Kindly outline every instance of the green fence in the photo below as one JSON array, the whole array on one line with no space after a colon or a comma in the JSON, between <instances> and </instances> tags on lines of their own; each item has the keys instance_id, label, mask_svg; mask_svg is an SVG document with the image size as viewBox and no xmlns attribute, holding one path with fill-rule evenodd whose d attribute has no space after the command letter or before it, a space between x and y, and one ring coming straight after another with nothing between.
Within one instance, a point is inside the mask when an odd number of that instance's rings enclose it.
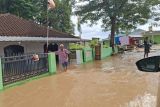
<instances>
[{"instance_id":1,"label":"green fence","mask_svg":"<svg viewBox=\"0 0 160 107\"><path fill-rule=\"evenodd\" d=\"M83 50L83 54L84 62L94 61L93 60L93 49L91 48L84 48Z\"/></svg>"},{"instance_id":2,"label":"green fence","mask_svg":"<svg viewBox=\"0 0 160 107\"><path fill-rule=\"evenodd\" d=\"M103 59L109 56L111 56L112 52L112 48L110 47L108 48L101 48L101 59Z\"/></svg>"},{"instance_id":3,"label":"green fence","mask_svg":"<svg viewBox=\"0 0 160 107\"><path fill-rule=\"evenodd\" d=\"M92 51L93 59L95 59L95 48L93 48Z\"/></svg>"},{"instance_id":4,"label":"green fence","mask_svg":"<svg viewBox=\"0 0 160 107\"><path fill-rule=\"evenodd\" d=\"M11 86L13 86L24 83L30 80L32 80L32 78L34 78L42 76L44 74L37 75L39 74L32 76L29 77L31 78L27 78L24 80L16 81L10 84L6 85L4 85L4 82L5 80L2 74L4 74L4 71L6 71L4 68L2 71L2 67L3 63L1 62L2 58L0 58L0 90L2 90L6 87ZM48 64L47 69L48 67L48 72L44 73L47 74L55 74L57 70L56 65L55 53L49 53L48 56ZM14 69L19 69L19 66L14 66L13 70ZM25 75L27 72L24 72ZM40 58L39 62L41 60ZM23 75L18 75L21 76ZM18 55L17 57L19 57ZM21 61L20 59L19 61ZM30 67L32 67L31 65Z\"/></svg>"},{"instance_id":5,"label":"green fence","mask_svg":"<svg viewBox=\"0 0 160 107\"><path fill-rule=\"evenodd\" d=\"M49 73L51 74L55 74L57 70L56 65L56 60L55 53L49 53L48 55L49 69Z\"/></svg>"},{"instance_id":6,"label":"green fence","mask_svg":"<svg viewBox=\"0 0 160 107\"><path fill-rule=\"evenodd\" d=\"M0 90L4 89L3 88L3 79L2 72L2 68L1 57L0 59Z\"/></svg>"},{"instance_id":7,"label":"green fence","mask_svg":"<svg viewBox=\"0 0 160 107\"><path fill-rule=\"evenodd\" d=\"M76 50L76 63L79 64L83 64L84 60L83 62L83 51L81 50Z\"/></svg>"},{"instance_id":8,"label":"green fence","mask_svg":"<svg viewBox=\"0 0 160 107\"><path fill-rule=\"evenodd\" d=\"M79 64L83 64L81 63L86 62L93 61L95 57L95 49L89 48L85 48L82 50L78 50L77 52L77 56L79 56L79 60L77 61ZM57 70L56 66L56 62L55 53L49 53L48 56L48 70L49 74L55 74ZM109 56L111 56L112 52L112 48L110 47L108 48L101 48L101 59L103 59ZM1 58L0 61L0 90L3 90L4 88L3 82L2 69ZM115 53L119 52L118 51L118 49L116 46L115 48Z\"/></svg>"}]
</instances>

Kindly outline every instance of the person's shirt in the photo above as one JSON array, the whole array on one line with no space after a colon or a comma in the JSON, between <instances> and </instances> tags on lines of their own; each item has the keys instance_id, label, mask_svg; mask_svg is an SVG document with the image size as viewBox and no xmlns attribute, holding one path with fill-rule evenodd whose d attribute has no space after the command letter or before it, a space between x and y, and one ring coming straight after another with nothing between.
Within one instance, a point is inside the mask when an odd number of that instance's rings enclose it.
<instances>
[{"instance_id":1,"label":"person's shirt","mask_svg":"<svg viewBox=\"0 0 160 107\"><path fill-rule=\"evenodd\" d=\"M60 63L68 62L68 54L70 54L70 53L67 49L63 49L63 50L60 49L54 53L57 55L59 55L59 59Z\"/></svg>"},{"instance_id":2,"label":"person's shirt","mask_svg":"<svg viewBox=\"0 0 160 107\"><path fill-rule=\"evenodd\" d=\"M145 40L144 41L144 46L145 48L149 48L149 42Z\"/></svg>"}]
</instances>

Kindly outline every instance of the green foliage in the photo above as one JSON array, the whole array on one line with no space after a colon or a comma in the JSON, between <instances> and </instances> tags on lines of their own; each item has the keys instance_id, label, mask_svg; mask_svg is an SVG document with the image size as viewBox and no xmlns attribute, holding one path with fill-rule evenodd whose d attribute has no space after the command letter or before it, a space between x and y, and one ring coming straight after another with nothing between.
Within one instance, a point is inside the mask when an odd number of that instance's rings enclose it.
<instances>
[{"instance_id":1,"label":"green foliage","mask_svg":"<svg viewBox=\"0 0 160 107\"><path fill-rule=\"evenodd\" d=\"M103 45L103 48L108 48L110 46L108 45Z\"/></svg>"},{"instance_id":2,"label":"green foliage","mask_svg":"<svg viewBox=\"0 0 160 107\"><path fill-rule=\"evenodd\" d=\"M158 0L94 0L90 1L86 0L81 0L79 1L86 2L86 4L79 6L77 6L76 10L77 8L76 14L82 16L82 18L81 22L84 23L88 21L86 20L90 20L91 21L90 25L97 23L95 22L101 19L103 23L102 26L105 29L103 30L107 30L111 28L111 19L112 17L116 17L116 21L119 28L120 26L122 29L131 28L135 27L137 24L143 24L151 17L150 15L151 11L150 7L156 5L160 3L160 1Z\"/></svg>"},{"instance_id":3,"label":"green foliage","mask_svg":"<svg viewBox=\"0 0 160 107\"><path fill-rule=\"evenodd\" d=\"M109 40L106 40L104 41L103 42L104 47L109 47L109 43L110 45Z\"/></svg>"},{"instance_id":4,"label":"green foliage","mask_svg":"<svg viewBox=\"0 0 160 107\"><path fill-rule=\"evenodd\" d=\"M3 13L11 13L24 18L28 19L32 19L35 11L34 10L34 5L33 5L31 0L0 0L0 12Z\"/></svg>"},{"instance_id":5,"label":"green foliage","mask_svg":"<svg viewBox=\"0 0 160 107\"><path fill-rule=\"evenodd\" d=\"M154 43L160 44L160 35L154 35Z\"/></svg>"},{"instance_id":6,"label":"green foliage","mask_svg":"<svg viewBox=\"0 0 160 107\"><path fill-rule=\"evenodd\" d=\"M56 7L55 9L48 12L48 17L49 23L48 21L49 26L55 28L55 29L60 31L69 33L74 34L74 26L71 20L72 9L70 0L55 0ZM35 16L35 20L38 20L36 21L41 23L39 24L46 25L47 23L47 4L46 0L41 0L41 2L37 2L40 0L36 0L37 4L37 8L39 6L38 12L36 13L40 13Z\"/></svg>"},{"instance_id":7,"label":"green foliage","mask_svg":"<svg viewBox=\"0 0 160 107\"><path fill-rule=\"evenodd\" d=\"M127 31L136 27L137 25L146 23L149 18L151 18L151 6L152 8L155 4L156 5L160 4L160 1L158 0L80 0L81 2L85 2L83 5L79 6L77 6L75 14L79 15L82 19L81 22L83 23L87 23L89 20L91 25L95 24L97 21L101 20L102 22L102 28L104 28L104 30L108 30L111 29L111 40L110 42L113 48L114 48L114 40L115 32L120 30L124 30Z\"/></svg>"},{"instance_id":8,"label":"green foliage","mask_svg":"<svg viewBox=\"0 0 160 107\"><path fill-rule=\"evenodd\" d=\"M74 33L74 26L71 20L71 15L72 9L71 5L70 0L63 0L61 1L57 1L57 6L55 10L56 11L54 11L50 13L51 17L49 18L50 22L50 26L54 26L53 27L58 29L59 30L63 32ZM58 23L55 23L56 22Z\"/></svg>"},{"instance_id":9,"label":"green foliage","mask_svg":"<svg viewBox=\"0 0 160 107\"><path fill-rule=\"evenodd\" d=\"M20 17L22 17L26 19L30 19L42 25L48 26L47 25L47 0L0 0L0 13L9 13L14 14ZM48 23L50 27L60 31L69 33L73 34L74 32L74 26L71 20L72 4L71 0L55 0L56 6L56 8L55 9L48 12L48 18L49 22Z\"/></svg>"},{"instance_id":10,"label":"green foliage","mask_svg":"<svg viewBox=\"0 0 160 107\"><path fill-rule=\"evenodd\" d=\"M69 45L69 49L72 50L81 50L85 47L82 45L74 43L70 43Z\"/></svg>"},{"instance_id":11,"label":"green foliage","mask_svg":"<svg viewBox=\"0 0 160 107\"><path fill-rule=\"evenodd\" d=\"M95 39L94 39L92 40L91 40L89 44L91 48L93 48L100 43Z\"/></svg>"}]
</instances>

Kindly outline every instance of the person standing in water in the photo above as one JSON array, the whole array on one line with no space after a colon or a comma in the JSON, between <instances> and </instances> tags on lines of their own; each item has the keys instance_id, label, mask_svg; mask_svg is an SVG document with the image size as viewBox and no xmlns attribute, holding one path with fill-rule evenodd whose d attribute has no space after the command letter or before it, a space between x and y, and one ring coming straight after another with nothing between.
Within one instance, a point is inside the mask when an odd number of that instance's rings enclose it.
<instances>
[{"instance_id":1,"label":"person standing in water","mask_svg":"<svg viewBox=\"0 0 160 107\"><path fill-rule=\"evenodd\" d=\"M65 49L63 44L60 44L59 50L55 52L57 56L58 54L59 58L59 62L62 66L64 71L66 72L68 67L68 55L71 53L66 49Z\"/></svg>"},{"instance_id":2,"label":"person standing in water","mask_svg":"<svg viewBox=\"0 0 160 107\"><path fill-rule=\"evenodd\" d=\"M150 46L149 41L147 36L144 40L144 58L146 58L147 57L148 59L148 55L150 51Z\"/></svg>"}]
</instances>

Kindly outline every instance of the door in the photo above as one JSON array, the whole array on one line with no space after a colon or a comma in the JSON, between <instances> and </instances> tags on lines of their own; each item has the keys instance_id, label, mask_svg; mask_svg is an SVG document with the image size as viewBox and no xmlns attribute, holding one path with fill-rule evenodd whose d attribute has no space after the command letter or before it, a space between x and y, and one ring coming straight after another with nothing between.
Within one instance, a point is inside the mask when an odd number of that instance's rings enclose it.
<instances>
[{"instance_id":1,"label":"door","mask_svg":"<svg viewBox=\"0 0 160 107\"><path fill-rule=\"evenodd\" d=\"M8 45L10 46L6 46L4 49L4 51L5 57L14 56L23 55L24 53L24 47L19 45Z\"/></svg>"}]
</instances>

